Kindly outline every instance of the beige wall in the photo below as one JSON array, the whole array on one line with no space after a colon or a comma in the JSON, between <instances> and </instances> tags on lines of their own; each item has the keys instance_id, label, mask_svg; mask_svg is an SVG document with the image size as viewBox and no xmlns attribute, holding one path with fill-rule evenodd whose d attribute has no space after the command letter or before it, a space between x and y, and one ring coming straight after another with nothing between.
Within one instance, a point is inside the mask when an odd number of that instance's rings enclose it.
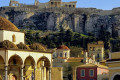
<instances>
[{"instance_id":1,"label":"beige wall","mask_svg":"<svg viewBox=\"0 0 120 80\"><path fill-rule=\"evenodd\" d=\"M24 63L25 59L29 56L32 56L35 61L36 65L37 63L37 62L40 58L44 56L48 58L51 64L51 54L49 53L40 52L36 52L22 51L18 51L12 50L8 50L8 60L9 60L11 56L17 55L21 57Z\"/></svg>"},{"instance_id":2,"label":"beige wall","mask_svg":"<svg viewBox=\"0 0 120 80\"><path fill-rule=\"evenodd\" d=\"M43 80L39 77L41 76L40 70L41 66L42 68L41 63L42 62L41 58L45 57L46 60L46 58L50 61L47 61L51 63L50 64L48 67L46 63L43 65L45 65L44 68L44 75L46 75L44 79L47 80L48 80L49 75L48 77L49 72L48 72L50 67L52 67L51 64L52 54L48 52L34 52L30 51L16 50L6 50L6 55L7 55L6 57L8 58L5 58L5 50L0 50L0 71L3 70L2 73L1 72L0 74L0 76L4 77L3 76L5 75L4 71L5 73L4 69L5 70L4 68L5 64L4 64L7 59L7 63L9 63L5 65L8 65L8 72L9 70L8 78L11 78L14 74L17 78L17 80L20 80L20 76L21 74L20 69L23 64L24 66L24 70L25 74L24 74L26 79L29 78L31 78L32 74L33 71L34 73L34 69L36 69L35 71L36 75L35 73L36 79L34 80ZM13 61L15 57L17 65L13 65ZM43 73L42 74L43 76Z\"/></svg>"},{"instance_id":3,"label":"beige wall","mask_svg":"<svg viewBox=\"0 0 120 80\"><path fill-rule=\"evenodd\" d=\"M6 40L8 40L12 42L12 37L14 34L16 38L16 42L13 43L15 44L19 44L20 42L24 43L24 33L11 31L1 30L0 31L0 35L1 33L0 37L0 39L1 37L0 42Z\"/></svg>"},{"instance_id":4,"label":"beige wall","mask_svg":"<svg viewBox=\"0 0 120 80\"><path fill-rule=\"evenodd\" d=\"M51 75L51 80L63 80L63 68L61 67L53 67L51 70L52 74L51 73L52 77Z\"/></svg>"},{"instance_id":5,"label":"beige wall","mask_svg":"<svg viewBox=\"0 0 120 80\"><path fill-rule=\"evenodd\" d=\"M98 53L100 58L99 59L101 62L104 58L104 43L103 43L100 41L96 42L98 43L94 43L88 44L88 50L89 56L93 55L94 53L95 57L97 57Z\"/></svg>"},{"instance_id":6,"label":"beige wall","mask_svg":"<svg viewBox=\"0 0 120 80\"><path fill-rule=\"evenodd\" d=\"M114 52L112 53L111 53L110 57L111 55L111 59L116 59L120 58L120 52Z\"/></svg>"}]
</instances>

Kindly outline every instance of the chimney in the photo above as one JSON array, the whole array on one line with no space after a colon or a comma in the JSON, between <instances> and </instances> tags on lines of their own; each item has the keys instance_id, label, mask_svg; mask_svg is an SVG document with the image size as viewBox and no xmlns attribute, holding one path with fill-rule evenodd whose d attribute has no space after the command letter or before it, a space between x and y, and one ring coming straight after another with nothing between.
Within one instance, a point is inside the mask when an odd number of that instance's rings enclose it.
<instances>
[{"instance_id":1,"label":"chimney","mask_svg":"<svg viewBox=\"0 0 120 80\"><path fill-rule=\"evenodd\" d=\"M88 62L88 52L85 51L84 55L84 59L83 61L86 65Z\"/></svg>"}]
</instances>

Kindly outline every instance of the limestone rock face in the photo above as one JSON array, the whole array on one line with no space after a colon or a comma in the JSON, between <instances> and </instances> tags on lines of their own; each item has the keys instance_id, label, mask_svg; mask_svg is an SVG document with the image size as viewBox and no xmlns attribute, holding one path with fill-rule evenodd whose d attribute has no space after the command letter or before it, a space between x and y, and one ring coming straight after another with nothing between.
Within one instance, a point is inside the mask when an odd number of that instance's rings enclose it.
<instances>
[{"instance_id":1,"label":"limestone rock face","mask_svg":"<svg viewBox=\"0 0 120 80\"><path fill-rule=\"evenodd\" d=\"M118 8L111 10L107 11L94 9L95 8L91 9L87 8L88 9L78 9L80 8L72 9L61 9L61 8L57 10L51 9L47 9L35 11L16 11L13 10L8 8L7 9L2 8L1 10L0 8L0 16L2 16L8 19L12 22L18 27L21 29L30 29L41 30L45 30L60 31L60 29L68 30L69 29L73 30L75 32L84 33L82 34L92 33L96 36L98 36L100 30L104 30L108 31L113 35L114 35L118 34L120 37L120 9Z\"/></svg>"}]
</instances>

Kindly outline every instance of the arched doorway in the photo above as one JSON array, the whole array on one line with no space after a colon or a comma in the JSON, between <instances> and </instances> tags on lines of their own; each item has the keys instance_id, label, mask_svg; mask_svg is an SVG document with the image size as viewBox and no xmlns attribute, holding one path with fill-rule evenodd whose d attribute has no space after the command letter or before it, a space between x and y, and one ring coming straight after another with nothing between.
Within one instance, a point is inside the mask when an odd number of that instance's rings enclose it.
<instances>
[{"instance_id":1,"label":"arched doorway","mask_svg":"<svg viewBox=\"0 0 120 80\"><path fill-rule=\"evenodd\" d=\"M37 63L37 67L40 71L40 75L38 76L40 76L40 80L49 80L49 77L50 73L49 75L50 66L50 62L48 58L44 56L40 58Z\"/></svg>"},{"instance_id":2,"label":"arched doorway","mask_svg":"<svg viewBox=\"0 0 120 80\"><path fill-rule=\"evenodd\" d=\"M22 64L23 66L23 62L22 58L18 55L14 55L10 57L8 61L8 68L10 79L11 80L18 80L16 79L20 80L21 76L20 78L22 72L21 69ZM11 74L12 74L12 75L11 76Z\"/></svg>"},{"instance_id":3,"label":"arched doorway","mask_svg":"<svg viewBox=\"0 0 120 80\"><path fill-rule=\"evenodd\" d=\"M0 80L2 80L2 76L4 75L4 67L5 65L4 60L2 56L0 56Z\"/></svg>"},{"instance_id":4,"label":"arched doorway","mask_svg":"<svg viewBox=\"0 0 120 80\"><path fill-rule=\"evenodd\" d=\"M17 80L17 77L14 75L12 75L11 80Z\"/></svg>"},{"instance_id":5,"label":"arched doorway","mask_svg":"<svg viewBox=\"0 0 120 80\"><path fill-rule=\"evenodd\" d=\"M120 75L114 75L116 76L112 79L115 80L120 80Z\"/></svg>"},{"instance_id":6,"label":"arched doorway","mask_svg":"<svg viewBox=\"0 0 120 80\"><path fill-rule=\"evenodd\" d=\"M24 71L26 72L24 72L26 77L24 78L27 80L33 80L34 78L34 74L35 74L34 70L35 66L35 61L33 57L31 56L29 56L25 59L24 64L24 68L25 66Z\"/></svg>"},{"instance_id":7,"label":"arched doorway","mask_svg":"<svg viewBox=\"0 0 120 80\"><path fill-rule=\"evenodd\" d=\"M0 75L0 80L2 80L2 77Z\"/></svg>"}]
</instances>

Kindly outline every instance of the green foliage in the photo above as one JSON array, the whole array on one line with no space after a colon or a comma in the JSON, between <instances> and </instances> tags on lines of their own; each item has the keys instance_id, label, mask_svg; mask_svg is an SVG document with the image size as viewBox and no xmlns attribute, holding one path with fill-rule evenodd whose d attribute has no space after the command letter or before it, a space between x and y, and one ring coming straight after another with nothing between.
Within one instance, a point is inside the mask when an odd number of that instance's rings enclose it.
<instances>
[{"instance_id":1,"label":"green foliage","mask_svg":"<svg viewBox=\"0 0 120 80\"><path fill-rule=\"evenodd\" d=\"M110 50L108 49L104 51L106 52L105 53L104 58L106 59L110 58L109 57Z\"/></svg>"},{"instance_id":2,"label":"green foliage","mask_svg":"<svg viewBox=\"0 0 120 80\"><path fill-rule=\"evenodd\" d=\"M104 45L105 49L110 49L110 45L109 41L111 37L111 36L110 32L104 30L100 30L101 35L100 33L99 37L99 41L100 40L104 41Z\"/></svg>"},{"instance_id":3,"label":"green foliage","mask_svg":"<svg viewBox=\"0 0 120 80\"><path fill-rule=\"evenodd\" d=\"M0 42L0 48L11 49L18 49L18 48L15 44L8 40L7 40Z\"/></svg>"},{"instance_id":4,"label":"green foliage","mask_svg":"<svg viewBox=\"0 0 120 80\"><path fill-rule=\"evenodd\" d=\"M70 56L73 57L83 57L83 53L82 55L83 51L82 53L83 49L78 47L72 46L71 48L70 46L71 54Z\"/></svg>"},{"instance_id":5,"label":"green foliage","mask_svg":"<svg viewBox=\"0 0 120 80\"><path fill-rule=\"evenodd\" d=\"M120 40L112 40L111 43L112 50L113 52L117 52L120 51Z\"/></svg>"},{"instance_id":6,"label":"green foliage","mask_svg":"<svg viewBox=\"0 0 120 80\"><path fill-rule=\"evenodd\" d=\"M45 51L46 51L45 47L41 44L37 43L34 43L29 46L29 47L34 50Z\"/></svg>"},{"instance_id":7,"label":"green foliage","mask_svg":"<svg viewBox=\"0 0 120 80\"><path fill-rule=\"evenodd\" d=\"M25 49L30 50L30 48L26 45L21 42L22 43L17 44L17 47L20 49Z\"/></svg>"}]
</instances>

